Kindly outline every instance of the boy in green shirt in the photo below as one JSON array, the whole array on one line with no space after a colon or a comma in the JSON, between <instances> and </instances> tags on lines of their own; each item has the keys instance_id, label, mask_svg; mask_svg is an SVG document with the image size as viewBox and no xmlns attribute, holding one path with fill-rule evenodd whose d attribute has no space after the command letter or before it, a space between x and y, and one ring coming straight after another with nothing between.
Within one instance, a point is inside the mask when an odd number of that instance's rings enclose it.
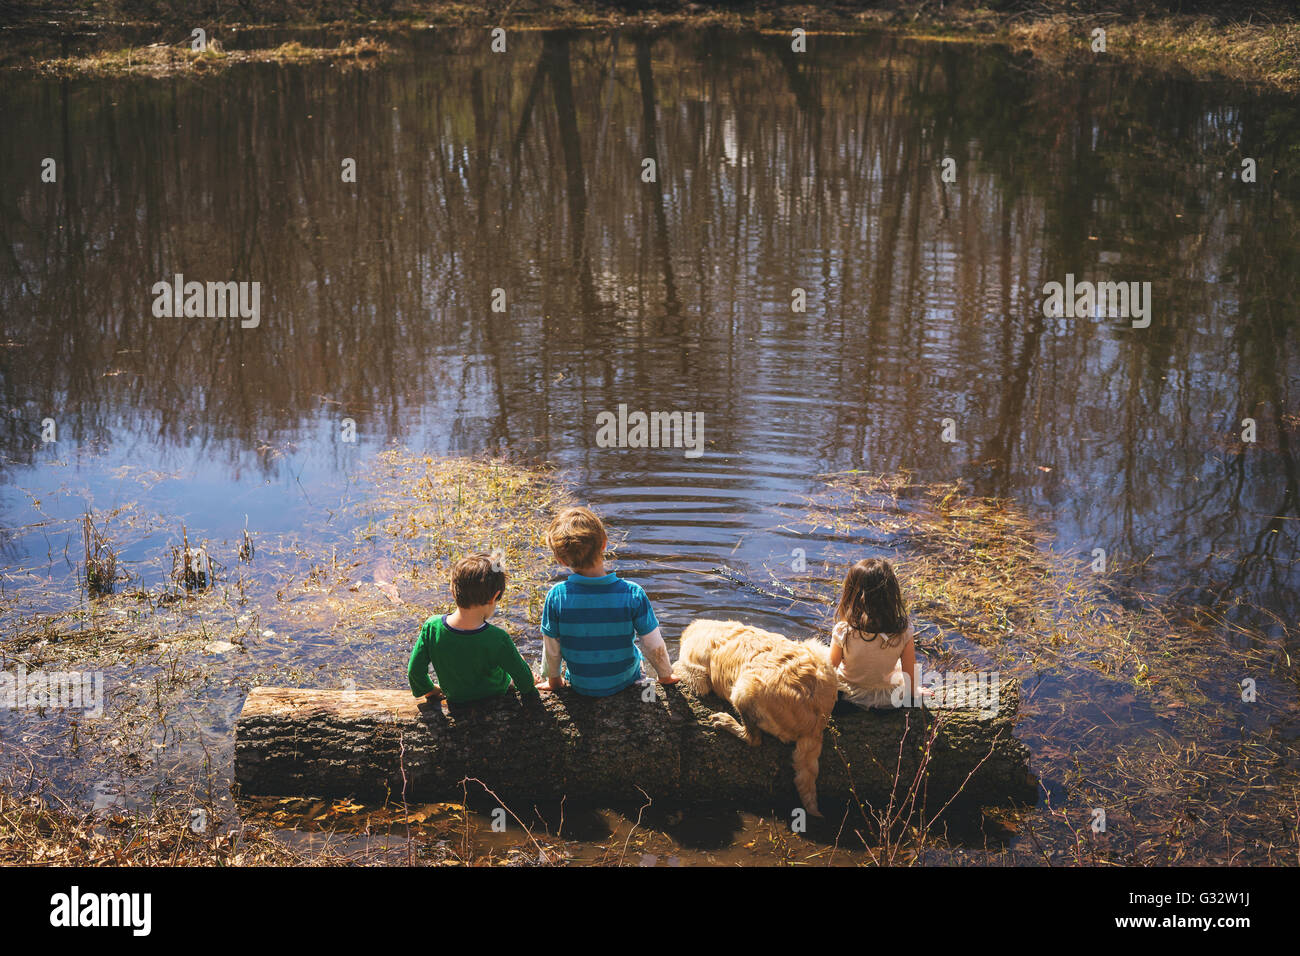
<instances>
[{"instance_id":1,"label":"boy in green shirt","mask_svg":"<svg viewBox=\"0 0 1300 956\"><path fill-rule=\"evenodd\" d=\"M532 674L509 636L503 629L487 623L503 593L506 577L489 556L480 554L460 559L452 569L451 586L457 609L450 614L431 617L422 627L409 661L408 678L413 694L433 704L445 697L454 715L457 706L506 694L513 682L526 702L540 699ZM435 686L428 676L431 666L442 686Z\"/></svg>"}]
</instances>

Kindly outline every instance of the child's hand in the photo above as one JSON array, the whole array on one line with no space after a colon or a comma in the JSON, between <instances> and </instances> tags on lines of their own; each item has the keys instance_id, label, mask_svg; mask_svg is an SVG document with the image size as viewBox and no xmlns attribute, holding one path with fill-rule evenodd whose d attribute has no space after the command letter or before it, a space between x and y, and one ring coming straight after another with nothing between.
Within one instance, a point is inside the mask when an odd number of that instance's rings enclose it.
<instances>
[{"instance_id":1,"label":"child's hand","mask_svg":"<svg viewBox=\"0 0 1300 956\"><path fill-rule=\"evenodd\" d=\"M658 681L660 684L665 686L678 684L681 679L671 674L667 677L659 677Z\"/></svg>"},{"instance_id":2,"label":"child's hand","mask_svg":"<svg viewBox=\"0 0 1300 956\"><path fill-rule=\"evenodd\" d=\"M440 712L442 707L442 701L445 700L445 696L439 688L435 687L435 689L417 699L417 707L422 710L431 712L435 711Z\"/></svg>"}]
</instances>

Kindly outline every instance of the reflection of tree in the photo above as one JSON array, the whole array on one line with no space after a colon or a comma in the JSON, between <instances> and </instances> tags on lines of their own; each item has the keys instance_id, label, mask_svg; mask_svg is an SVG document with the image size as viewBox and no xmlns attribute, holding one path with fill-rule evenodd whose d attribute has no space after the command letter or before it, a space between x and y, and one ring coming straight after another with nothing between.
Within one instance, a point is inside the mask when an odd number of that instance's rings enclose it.
<instances>
[{"instance_id":1,"label":"reflection of tree","mask_svg":"<svg viewBox=\"0 0 1300 956\"><path fill-rule=\"evenodd\" d=\"M1230 261L1241 271L1239 285L1245 292L1240 305L1244 320L1233 327L1239 414L1232 414L1228 432L1237 432L1242 416L1257 418L1264 448L1245 448L1225 461L1223 473L1232 483L1232 497L1208 502L1220 508L1216 548L1237 546L1237 559L1217 589L1230 596L1242 589L1294 594L1294 570L1298 555L1294 526L1300 515L1300 477L1293 442L1294 425L1285 419L1297 412L1289 391L1297 367L1292 357L1296 299L1293 288L1300 262L1290 210L1278 209L1278 195L1273 188L1253 199L1253 229L1243 230ZM1277 142L1273 128L1277 114L1256 117L1267 131L1261 138L1274 149L1288 147ZM1254 501L1242 499L1248 488Z\"/></svg>"},{"instance_id":2,"label":"reflection of tree","mask_svg":"<svg viewBox=\"0 0 1300 956\"><path fill-rule=\"evenodd\" d=\"M544 51L555 105L565 172L565 188L568 204L573 269L576 273L582 302L589 309L594 300L588 254L585 241L587 208L586 186L580 135L572 85L570 50L570 35L563 31L549 31L543 34Z\"/></svg>"},{"instance_id":3,"label":"reflection of tree","mask_svg":"<svg viewBox=\"0 0 1300 956\"><path fill-rule=\"evenodd\" d=\"M635 41L636 61L641 95L642 113L642 133L644 144L644 157L653 160L656 171L655 179L647 184L654 211L654 240L656 252L661 264L664 283L666 310L674 314L679 308L669 246L667 223L663 192L658 173L660 162L656 129L657 125L654 81L651 60L651 38L642 34Z\"/></svg>"}]
</instances>

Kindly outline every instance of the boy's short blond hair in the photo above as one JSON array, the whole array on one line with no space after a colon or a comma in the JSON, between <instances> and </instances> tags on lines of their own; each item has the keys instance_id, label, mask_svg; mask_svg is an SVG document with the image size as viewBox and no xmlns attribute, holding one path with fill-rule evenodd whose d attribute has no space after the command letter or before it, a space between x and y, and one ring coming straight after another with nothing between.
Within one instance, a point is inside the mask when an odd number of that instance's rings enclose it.
<instances>
[{"instance_id":1,"label":"boy's short blond hair","mask_svg":"<svg viewBox=\"0 0 1300 956\"><path fill-rule=\"evenodd\" d=\"M547 534L547 542L556 558L562 564L573 569L590 567L602 557L606 538L605 528L600 518L591 509L584 507L572 507L566 509L556 516L549 527Z\"/></svg>"}]
</instances>

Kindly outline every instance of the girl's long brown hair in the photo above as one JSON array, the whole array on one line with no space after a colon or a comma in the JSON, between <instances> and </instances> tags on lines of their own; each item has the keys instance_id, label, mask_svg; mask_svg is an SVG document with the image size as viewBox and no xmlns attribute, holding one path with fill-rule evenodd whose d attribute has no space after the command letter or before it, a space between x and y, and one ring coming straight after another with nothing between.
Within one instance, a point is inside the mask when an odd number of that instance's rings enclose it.
<instances>
[{"instance_id":1,"label":"girl's long brown hair","mask_svg":"<svg viewBox=\"0 0 1300 956\"><path fill-rule=\"evenodd\" d=\"M907 630L908 617L899 585L891 565L887 560L870 558L861 560L850 568L844 578L841 597L835 616L837 622L842 621L863 635L885 634L891 637Z\"/></svg>"}]
</instances>

